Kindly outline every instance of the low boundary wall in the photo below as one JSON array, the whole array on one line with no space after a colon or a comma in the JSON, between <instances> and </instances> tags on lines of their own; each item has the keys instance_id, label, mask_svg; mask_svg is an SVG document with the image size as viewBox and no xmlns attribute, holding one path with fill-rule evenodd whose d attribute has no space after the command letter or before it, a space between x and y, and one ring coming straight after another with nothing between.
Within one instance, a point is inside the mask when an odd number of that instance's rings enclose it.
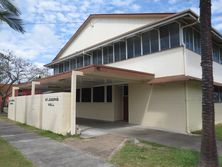
<instances>
[{"instance_id":1,"label":"low boundary wall","mask_svg":"<svg viewBox=\"0 0 222 167\"><path fill-rule=\"evenodd\" d=\"M65 93L61 92L63 93L55 93L39 95L22 96L14 97L10 97L9 101L8 116L9 119L12 120L46 130L49 130L55 133L61 134L65 135L70 132L71 123L70 120L71 102L70 97L71 99L71 94L69 93Z\"/></svg>"}]
</instances>

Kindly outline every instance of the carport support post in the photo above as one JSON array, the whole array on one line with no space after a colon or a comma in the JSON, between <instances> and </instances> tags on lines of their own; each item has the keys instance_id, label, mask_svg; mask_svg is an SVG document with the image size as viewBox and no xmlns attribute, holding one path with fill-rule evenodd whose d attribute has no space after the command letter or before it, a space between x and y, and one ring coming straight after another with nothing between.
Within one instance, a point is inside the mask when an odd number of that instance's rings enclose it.
<instances>
[{"instance_id":1,"label":"carport support post","mask_svg":"<svg viewBox=\"0 0 222 167\"><path fill-rule=\"evenodd\" d=\"M41 83L39 82L33 82L35 81L32 82L31 95L35 95L35 85L39 85Z\"/></svg>"},{"instance_id":2,"label":"carport support post","mask_svg":"<svg viewBox=\"0 0 222 167\"><path fill-rule=\"evenodd\" d=\"M16 90L19 90L19 87L12 87L12 97L14 101L13 111L14 115L14 119L16 122L16 105L15 94Z\"/></svg>"},{"instance_id":3,"label":"carport support post","mask_svg":"<svg viewBox=\"0 0 222 167\"><path fill-rule=\"evenodd\" d=\"M77 81L77 77L78 75L81 76L83 75L83 73L79 71L72 71L71 80L71 135L77 134L76 133L76 91Z\"/></svg>"}]
</instances>

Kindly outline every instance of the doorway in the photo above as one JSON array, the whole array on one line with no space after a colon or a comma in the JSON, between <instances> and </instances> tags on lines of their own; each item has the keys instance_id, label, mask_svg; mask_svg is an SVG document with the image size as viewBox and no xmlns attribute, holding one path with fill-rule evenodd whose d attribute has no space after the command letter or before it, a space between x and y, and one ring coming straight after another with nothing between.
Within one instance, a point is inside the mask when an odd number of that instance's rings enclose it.
<instances>
[{"instance_id":1,"label":"doorway","mask_svg":"<svg viewBox=\"0 0 222 167\"><path fill-rule=\"evenodd\" d=\"M128 122L129 120L128 105L128 85L124 85L123 88L123 121Z\"/></svg>"}]
</instances>

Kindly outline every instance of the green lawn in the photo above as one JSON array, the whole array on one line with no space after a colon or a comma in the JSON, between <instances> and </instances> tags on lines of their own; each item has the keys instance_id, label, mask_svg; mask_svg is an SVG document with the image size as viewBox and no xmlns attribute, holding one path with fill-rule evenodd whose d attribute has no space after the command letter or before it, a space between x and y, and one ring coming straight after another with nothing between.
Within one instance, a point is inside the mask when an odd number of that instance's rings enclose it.
<instances>
[{"instance_id":1,"label":"green lawn","mask_svg":"<svg viewBox=\"0 0 222 167\"><path fill-rule=\"evenodd\" d=\"M222 124L217 124L215 128L216 139L218 140L222 140ZM194 134L201 134L201 130L197 131L191 132Z\"/></svg>"},{"instance_id":2,"label":"green lawn","mask_svg":"<svg viewBox=\"0 0 222 167\"><path fill-rule=\"evenodd\" d=\"M24 156L18 151L13 147L6 142L6 141L1 138L0 139L0 167L34 167L34 166L30 161L26 160Z\"/></svg>"},{"instance_id":3,"label":"green lawn","mask_svg":"<svg viewBox=\"0 0 222 167\"><path fill-rule=\"evenodd\" d=\"M131 142L129 142L112 158L111 163L121 167L196 167L198 162L199 154L198 152L189 150L180 149L172 148L160 145L147 142L143 142L139 144L136 145Z\"/></svg>"}]
</instances>

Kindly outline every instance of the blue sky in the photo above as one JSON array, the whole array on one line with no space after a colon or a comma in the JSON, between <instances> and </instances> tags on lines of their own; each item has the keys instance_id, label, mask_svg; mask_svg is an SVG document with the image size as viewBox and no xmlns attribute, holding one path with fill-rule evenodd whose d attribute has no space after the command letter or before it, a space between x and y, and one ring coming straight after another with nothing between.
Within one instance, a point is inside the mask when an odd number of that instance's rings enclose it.
<instances>
[{"instance_id":1,"label":"blue sky","mask_svg":"<svg viewBox=\"0 0 222 167\"><path fill-rule=\"evenodd\" d=\"M6 24L0 24L0 51L11 50L17 55L29 59L34 63L39 66L50 62L83 22L91 13L139 13L143 12L147 13L152 12L178 12L189 8L193 10L194 12L199 13L199 0L14 0L14 3L18 6L22 13L22 18L25 24L26 33L23 35L11 30ZM213 14L212 20L214 26L218 31L222 32L222 0L213 0L212 10Z\"/></svg>"}]
</instances>

